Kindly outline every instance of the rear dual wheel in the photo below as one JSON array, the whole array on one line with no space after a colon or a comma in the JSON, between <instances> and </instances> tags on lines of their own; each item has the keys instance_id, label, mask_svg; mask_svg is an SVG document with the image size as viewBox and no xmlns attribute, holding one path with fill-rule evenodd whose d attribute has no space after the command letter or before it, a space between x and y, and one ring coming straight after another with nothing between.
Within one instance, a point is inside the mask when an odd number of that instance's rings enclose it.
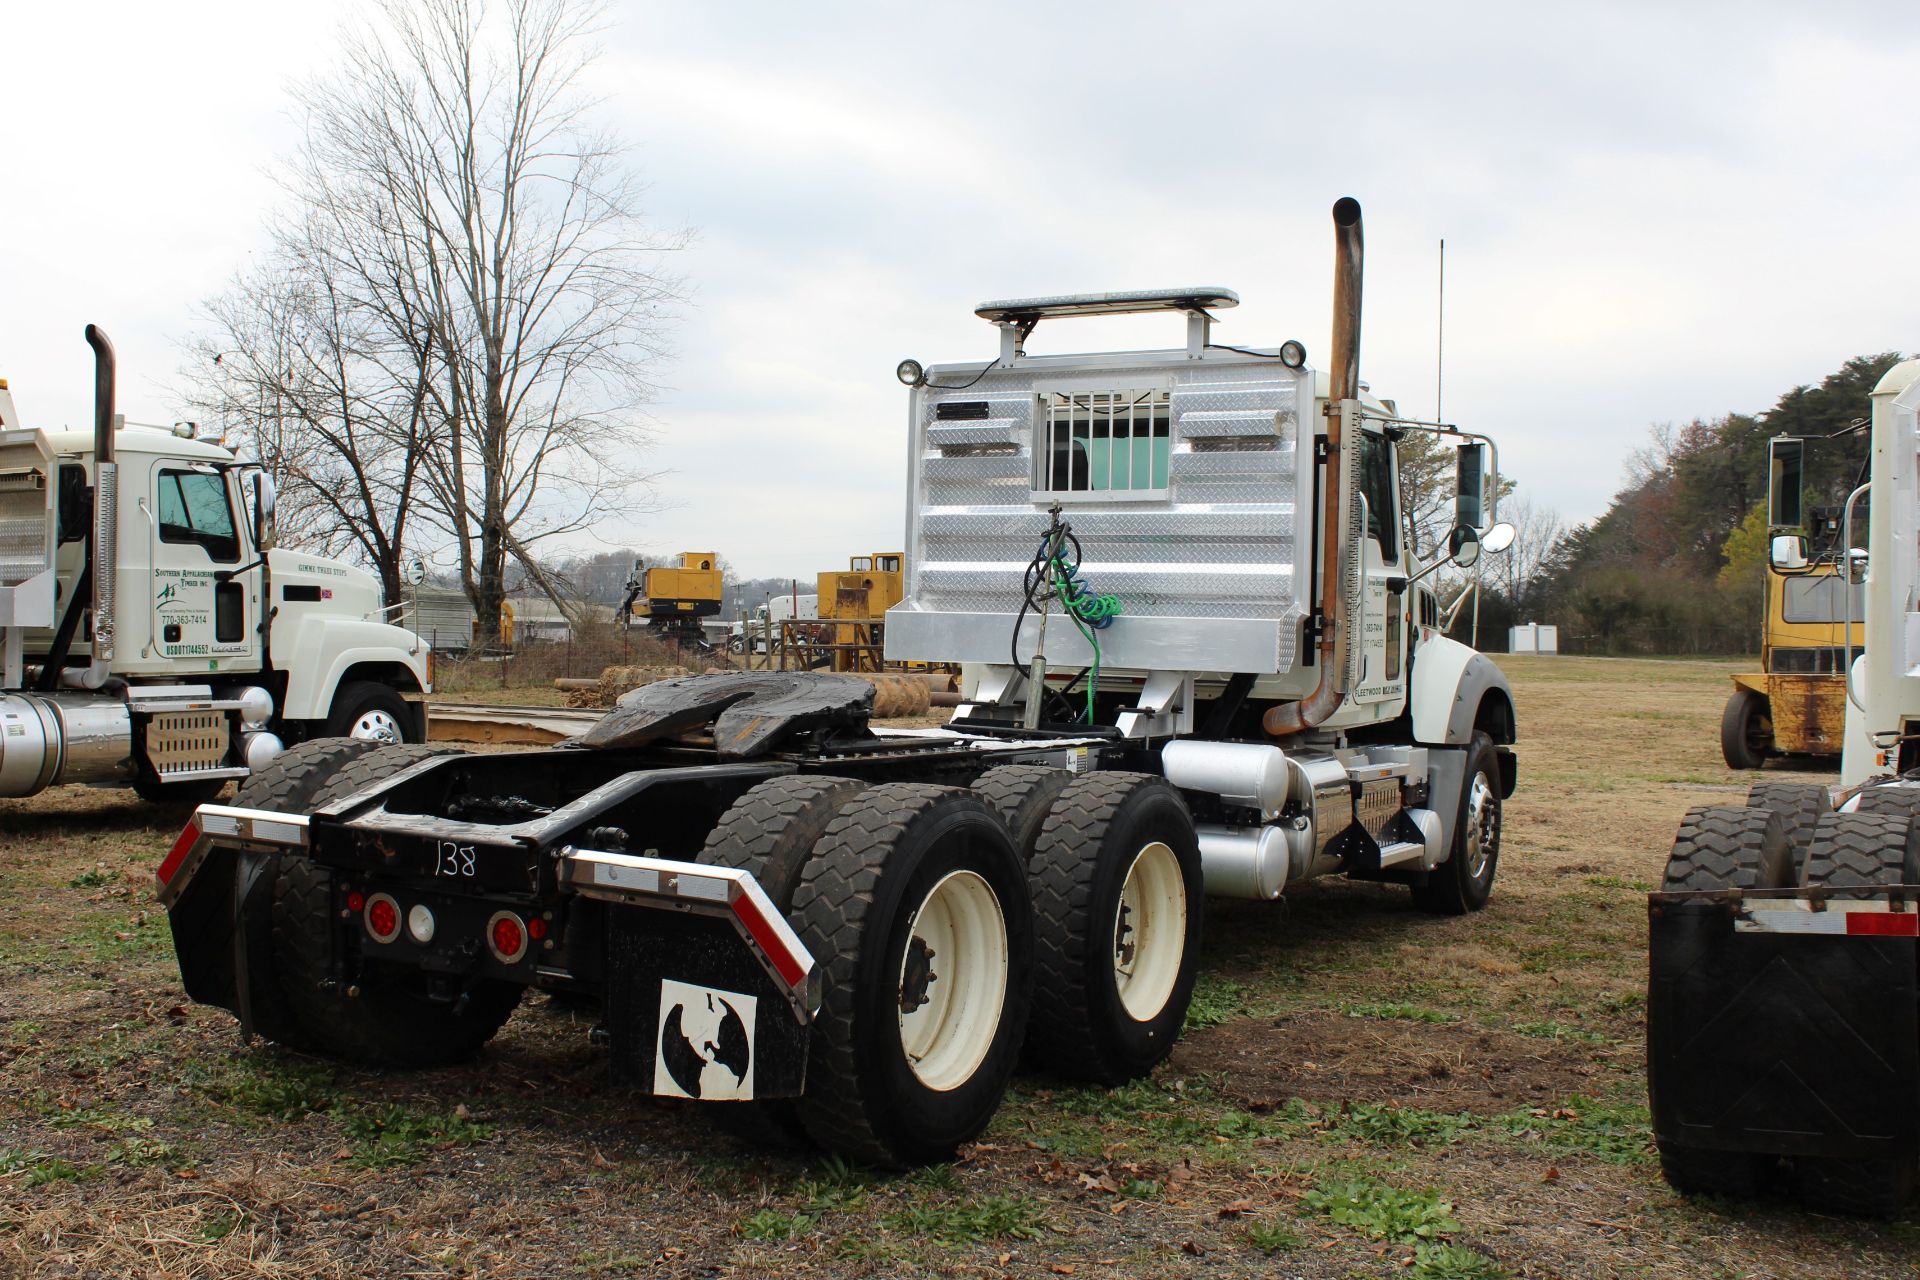
<instances>
[{"instance_id":1,"label":"rear dual wheel","mask_svg":"<svg viewBox=\"0 0 1920 1280\"><path fill-rule=\"evenodd\" d=\"M1113 1085L1145 1075L1167 1057L1182 1028L1196 974L1202 916L1202 883L1197 839L1190 814L1177 790L1161 776L1103 771L1072 780L1053 801L1038 834L1029 870L1039 939L1031 1043L1041 1063L1060 1075Z\"/></svg>"},{"instance_id":2,"label":"rear dual wheel","mask_svg":"<svg viewBox=\"0 0 1920 1280\"><path fill-rule=\"evenodd\" d=\"M942 1161L986 1127L1004 1095L1027 1025L1034 928L1022 868L1004 824L978 798L958 789L902 783L873 787L841 808L805 863L793 898L792 921L823 970L824 1000L813 1024L807 1088L795 1110L816 1143L867 1162L898 1167Z\"/></svg>"}]
</instances>

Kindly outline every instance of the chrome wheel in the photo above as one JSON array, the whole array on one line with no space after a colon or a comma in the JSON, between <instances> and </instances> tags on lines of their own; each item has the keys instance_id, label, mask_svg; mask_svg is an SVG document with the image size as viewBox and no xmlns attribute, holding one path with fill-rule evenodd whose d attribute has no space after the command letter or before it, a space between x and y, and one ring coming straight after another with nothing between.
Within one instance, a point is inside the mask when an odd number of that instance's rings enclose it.
<instances>
[{"instance_id":1,"label":"chrome wheel","mask_svg":"<svg viewBox=\"0 0 1920 1280\"><path fill-rule=\"evenodd\" d=\"M356 719L349 733L351 738L389 744L399 744L405 740L399 721L388 711L376 707L362 712Z\"/></svg>"},{"instance_id":2,"label":"chrome wheel","mask_svg":"<svg viewBox=\"0 0 1920 1280\"><path fill-rule=\"evenodd\" d=\"M1000 1025L1009 979L1007 928L1000 903L988 881L972 871L953 871L935 884L914 915L899 974L898 1029L908 1066L924 1086L939 1091L954 1089L972 1078L991 1048Z\"/></svg>"},{"instance_id":3,"label":"chrome wheel","mask_svg":"<svg viewBox=\"0 0 1920 1280\"><path fill-rule=\"evenodd\" d=\"M1463 816L1465 821L1463 853L1466 873L1473 879L1481 878L1498 851L1500 836L1500 809L1496 793L1485 772L1476 772L1471 783Z\"/></svg>"},{"instance_id":4,"label":"chrome wheel","mask_svg":"<svg viewBox=\"0 0 1920 1280\"><path fill-rule=\"evenodd\" d=\"M1116 988L1127 1015L1136 1021L1150 1021L1163 1010L1181 973L1187 926L1187 905L1185 887L1178 859L1169 846L1157 841L1146 845L1134 858L1123 883L1113 927L1113 971Z\"/></svg>"}]
</instances>

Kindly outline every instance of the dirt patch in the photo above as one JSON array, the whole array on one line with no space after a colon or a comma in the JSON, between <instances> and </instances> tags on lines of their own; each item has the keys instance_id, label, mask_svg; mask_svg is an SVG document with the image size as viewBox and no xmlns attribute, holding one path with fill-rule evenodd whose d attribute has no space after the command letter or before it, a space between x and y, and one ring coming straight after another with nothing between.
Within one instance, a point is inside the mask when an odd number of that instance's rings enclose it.
<instances>
[{"instance_id":1,"label":"dirt patch","mask_svg":"<svg viewBox=\"0 0 1920 1280\"><path fill-rule=\"evenodd\" d=\"M1218 1077L1223 1094L1253 1111L1275 1108L1296 1097L1322 1103L1398 1101L1427 1110L1492 1115L1593 1092L1603 1069L1595 1060L1595 1045L1538 1039L1462 1024L1438 1024L1315 1012L1258 1020L1243 1020L1188 1034L1174 1052L1175 1070Z\"/></svg>"}]
</instances>

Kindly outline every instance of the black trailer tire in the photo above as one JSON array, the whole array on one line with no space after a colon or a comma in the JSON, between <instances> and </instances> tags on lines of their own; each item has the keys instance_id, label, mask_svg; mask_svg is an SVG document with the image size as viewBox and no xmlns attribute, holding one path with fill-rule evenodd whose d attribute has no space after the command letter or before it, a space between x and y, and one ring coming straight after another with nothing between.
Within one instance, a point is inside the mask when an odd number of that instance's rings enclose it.
<instances>
[{"instance_id":1,"label":"black trailer tire","mask_svg":"<svg viewBox=\"0 0 1920 1280\"><path fill-rule=\"evenodd\" d=\"M1204 902L1197 837L1188 808L1177 789L1160 776L1116 771L1080 776L1061 792L1044 822L1029 869L1038 938L1031 1045L1040 1063L1062 1076L1113 1085L1144 1076L1168 1056L1183 1027L1197 971Z\"/></svg>"},{"instance_id":2,"label":"black trailer tire","mask_svg":"<svg viewBox=\"0 0 1920 1280\"><path fill-rule=\"evenodd\" d=\"M1772 751L1773 738L1767 698L1755 691L1744 687L1737 687L1724 708L1721 729L1723 755L1729 768L1737 770L1756 770L1761 768Z\"/></svg>"},{"instance_id":3,"label":"black trailer tire","mask_svg":"<svg viewBox=\"0 0 1920 1280\"><path fill-rule=\"evenodd\" d=\"M1916 1190L1916 1160L1910 1155L1904 1159L1888 1158L1846 1159L1800 1156L1793 1161L1793 1182L1799 1200L1808 1208L1864 1217L1893 1217L1905 1210Z\"/></svg>"},{"instance_id":4,"label":"black trailer tire","mask_svg":"<svg viewBox=\"0 0 1920 1280\"><path fill-rule=\"evenodd\" d=\"M699 862L750 872L783 916L789 915L802 870L814 847L843 807L867 789L867 783L852 779L814 775L782 775L754 786L730 807L707 838ZM701 1110L722 1130L756 1145L796 1149L811 1145L791 1097L707 1103Z\"/></svg>"},{"instance_id":5,"label":"black trailer tire","mask_svg":"<svg viewBox=\"0 0 1920 1280\"><path fill-rule=\"evenodd\" d=\"M1033 924L1023 868L1002 822L980 799L961 789L896 782L871 788L840 811L804 868L792 907L795 928L820 965L823 1000L812 1026L807 1088L796 1109L807 1131L819 1145L869 1164L904 1167L943 1161L986 1128L1003 1097L1026 1031L1033 964Z\"/></svg>"},{"instance_id":6,"label":"black trailer tire","mask_svg":"<svg viewBox=\"0 0 1920 1280\"><path fill-rule=\"evenodd\" d=\"M1888 886L1920 883L1920 824L1903 813L1831 813L1821 817L1808 850L1806 886L1825 890L1833 897L1872 897Z\"/></svg>"},{"instance_id":7,"label":"black trailer tire","mask_svg":"<svg viewBox=\"0 0 1920 1280\"><path fill-rule=\"evenodd\" d=\"M1853 812L1866 813L1889 814L1900 816L1920 816L1920 788L1896 785L1868 786L1859 793Z\"/></svg>"},{"instance_id":8,"label":"black trailer tire","mask_svg":"<svg viewBox=\"0 0 1920 1280\"><path fill-rule=\"evenodd\" d=\"M350 737L391 745L402 743L415 744L419 742L419 719L398 692L389 686L375 682L361 681L343 685L336 693L324 732L331 737Z\"/></svg>"},{"instance_id":9,"label":"black trailer tire","mask_svg":"<svg viewBox=\"0 0 1920 1280\"><path fill-rule=\"evenodd\" d=\"M1747 806L1755 808L1770 809L1781 817L1796 866L1804 870L1813 832L1821 816L1833 810L1828 788L1820 784L1762 780L1754 783L1748 791Z\"/></svg>"},{"instance_id":10,"label":"black trailer tire","mask_svg":"<svg viewBox=\"0 0 1920 1280\"><path fill-rule=\"evenodd\" d=\"M1798 883L1798 871L1782 817L1772 809L1742 806L1699 806L1689 810L1677 832L1664 875L1662 891L1677 892L1736 889L1766 889L1790 887Z\"/></svg>"},{"instance_id":11,"label":"black trailer tire","mask_svg":"<svg viewBox=\"0 0 1920 1280\"><path fill-rule=\"evenodd\" d=\"M1435 915L1461 915L1482 909L1490 898L1497 870L1503 832L1502 775L1499 753L1489 734L1476 730L1472 737L1449 858L1412 886L1413 901L1422 910Z\"/></svg>"},{"instance_id":12,"label":"black trailer tire","mask_svg":"<svg viewBox=\"0 0 1920 1280\"><path fill-rule=\"evenodd\" d=\"M802 870L814 847L838 813L869 786L850 778L802 774L779 776L754 786L729 808L708 836L698 861L751 873L782 914L789 913Z\"/></svg>"},{"instance_id":13,"label":"black trailer tire","mask_svg":"<svg viewBox=\"0 0 1920 1280\"><path fill-rule=\"evenodd\" d=\"M1776 1157L1763 1154L1679 1146L1662 1143L1657 1145L1662 1176L1674 1189L1685 1194L1704 1194L1750 1199L1762 1191L1778 1161Z\"/></svg>"},{"instance_id":14,"label":"black trailer tire","mask_svg":"<svg viewBox=\"0 0 1920 1280\"><path fill-rule=\"evenodd\" d=\"M284 854L257 854L257 877L252 865L244 862L236 869L242 883L258 882L259 890L243 903L236 927L244 931L248 961L248 1001L254 1033L292 1048L312 1047L286 1001L274 955L272 893ZM298 743L243 780L232 802L237 807L304 815L312 810L317 795L339 770L377 745L363 740L328 738ZM193 945L233 947L232 934L198 940ZM189 945L176 937L176 947Z\"/></svg>"},{"instance_id":15,"label":"black trailer tire","mask_svg":"<svg viewBox=\"0 0 1920 1280\"><path fill-rule=\"evenodd\" d=\"M973 790L997 812L1005 823L1024 862L1031 864L1043 824L1054 803L1076 776L1070 770L1055 767L1028 765L1005 765L987 771L973 783Z\"/></svg>"},{"instance_id":16,"label":"black trailer tire","mask_svg":"<svg viewBox=\"0 0 1920 1280\"><path fill-rule=\"evenodd\" d=\"M346 997L328 988L334 926L331 873L303 858L283 855L273 894L273 942L284 998L304 1037L318 1052L356 1064L401 1067L439 1066L466 1060L495 1035L518 1004L524 990L516 984L480 978L468 984L462 1002L438 1001L419 987L425 975L374 973L363 974L358 995ZM375 745L337 769L315 793L309 807L318 807L361 791L422 760L455 752L450 748L419 745Z\"/></svg>"}]
</instances>

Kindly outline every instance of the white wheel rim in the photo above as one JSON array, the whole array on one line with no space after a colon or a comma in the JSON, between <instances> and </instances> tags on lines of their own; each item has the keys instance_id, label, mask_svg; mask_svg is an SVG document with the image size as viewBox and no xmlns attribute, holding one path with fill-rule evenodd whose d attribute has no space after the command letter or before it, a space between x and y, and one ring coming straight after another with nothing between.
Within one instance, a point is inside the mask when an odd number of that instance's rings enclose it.
<instances>
[{"instance_id":1,"label":"white wheel rim","mask_svg":"<svg viewBox=\"0 0 1920 1280\"><path fill-rule=\"evenodd\" d=\"M1140 850L1127 871L1113 923L1112 944L1113 973L1120 1000L1128 1015L1136 1021L1148 1022L1164 1010L1178 981L1184 955L1187 915L1185 883L1176 854L1163 842L1152 842Z\"/></svg>"},{"instance_id":2,"label":"white wheel rim","mask_svg":"<svg viewBox=\"0 0 1920 1280\"><path fill-rule=\"evenodd\" d=\"M388 712L377 708L364 711L354 723L349 736L357 739L396 744L404 740L398 720Z\"/></svg>"},{"instance_id":3,"label":"white wheel rim","mask_svg":"<svg viewBox=\"0 0 1920 1280\"><path fill-rule=\"evenodd\" d=\"M948 1091L970 1080L986 1057L998 1030L1008 985L1008 945L1004 915L996 895L983 877L971 871L954 871L936 883L913 915L899 973L898 1030L908 1065L922 1084L935 1091Z\"/></svg>"}]
</instances>

